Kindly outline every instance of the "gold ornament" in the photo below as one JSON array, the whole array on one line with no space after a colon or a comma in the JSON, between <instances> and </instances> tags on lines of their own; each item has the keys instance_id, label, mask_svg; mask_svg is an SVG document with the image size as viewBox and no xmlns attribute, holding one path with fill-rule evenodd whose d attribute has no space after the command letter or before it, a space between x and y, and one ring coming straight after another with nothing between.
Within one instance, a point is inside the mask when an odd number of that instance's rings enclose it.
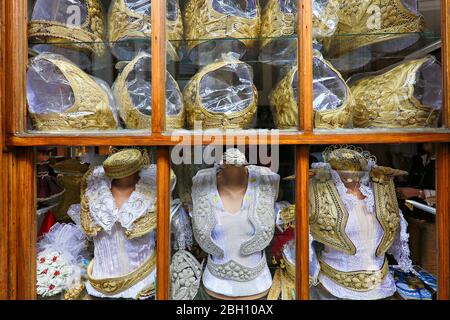
<instances>
[{"instance_id":1,"label":"gold ornament","mask_svg":"<svg viewBox=\"0 0 450 320\"><path fill-rule=\"evenodd\" d=\"M152 31L151 20L151 15L144 14L133 11L126 5L125 0L114 0L112 5L108 23L109 27L108 32L109 41L113 43L130 39L150 40ZM173 61L179 60L177 52L181 44L181 40L183 39L183 25L181 15L181 11L179 5L178 0L174 0L176 4L177 15L175 20L167 19L166 20L167 49L169 54Z\"/></svg>"},{"instance_id":2,"label":"gold ornament","mask_svg":"<svg viewBox=\"0 0 450 320\"><path fill-rule=\"evenodd\" d=\"M53 64L58 69L66 79L73 91L75 99L73 106L62 113L51 112L45 114L29 113L31 119L34 127L38 131L71 131L94 130L109 130L116 129L117 123L112 110L108 96L101 86L94 81L91 77L71 62L67 60L62 56L54 54L44 53L33 59L32 64L36 64L41 60L45 60Z\"/></svg>"},{"instance_id":3,"label":"gold ornament","mask_svg":"<svg viewBox=\"0 0 450 320\"><path fill-rule=\"evenodd\" d=\"M259 35L260 27L260 9L257 3L255 5L255 16L250 18L224 14L215 10L212 5L213 0L191 0L187 3L184 20L186 31L186 38L189 51L198 45L213 39L222 39L231 38L239 40L248 48L252 47L256 39Z\"/></svg>"},{"instance_id":4,"label":"gold ornament","mask_svg":"<svg viewBox=\"0 0 450 320\"><path fill-rule=\"evenodd\" d=\"M114 86L114 95L117 101L120 115L128 129L150 129L152 124L152 116L141 113L135 106L129 93L127 79L129 75L134 69L141 59L147 59L150 64L151 55L145 53L141 53L132 61L127 65L118 77ZM178 87L178 85L168 71L166 74L175 85L175 89L180 97L182 105L181 111L176 115L166 115L166 125L167 129L180 129L184 127L185 121L185 113L184 106L182 102L182 95Z\"/></svg>"},{"instance_id":5,"label":"gold ornament","mask_svg":"<svg viewBox=\"0 0 450 320\"><path fill-rule=\"evenodd\" d=\"M413 33L418 33L424 31L424 18L420 15L414 13L404 6L401 0L338 0L339 4L339 9L338 14L339 22L335 33L338 35L345 35L345 39L341 36L336 36L325 40L324 43L328 56L337 57L361 47L390 40L400 39L406 35ZM374 11L378 9L380 12L380 16L374 15Z\"/></svg>"},{"instance_id":6,"label":"gold ornament","mask_svg":"<svg viewBox=\"0 0 450 320\"><path fill-rule=\"evenodd\" d=\"M220 69L229 65L243 65L250 70L251 67L245 63L234 58L229 57L225 60L221 60L208 65L202 68L187 84L183 92L184 103L186 107L187 117L187 122L190 129L194 128L194 122L201 122L203 129L219 128L226 129L239 129L251 127L257 108L257 103L258 95L256 87L253 84L253 95L252 100L245 109L235 112L230 113L218 112L212 112L203 107L200 92L200 84L203 78L209 73Z\"/></svg>"},{"instance_id":7,"label":"gold ornament","mask_svg":"<svg viewBox=\"0 0 450 320\"><path fill-rule=\"evenodd\" d=\"M105 52L104 36L105 30L104 14L99 0L85 0L87 11L87 17L83 24L79 26L69 25L55 21L33 20L29 23L28 30L28 37L31 42L52 44L57 45L62 47L73 48L89 52L101 57Z\"/></svg>"},{"instance_id":8,"label":"gold ornament","mask_svg":"<svg viewBox=\"0 0 450 320\"><path fill-rule=\"evenodd\" d=\"M261 27L261 48L264 48L274 40L281 37L282 38L292 37L296 34L298 22L297 21L297 10L294 12L287 12L289 13L282 12L279 0L269 0L264 9L262 14ZM291 48L296 51L298 48Z\"/></svg>"},{"instance_id":9,"label":"gold ornament","mask_svg":"<svg viewBox=\"0 0 450 320\"><path fill-rule=\"evenodd\" d=\"M141 152L140 150L136 149L127 149L115 153L106 159L103 163L103 167L107 176L112 179L119 179L127 177L132 175L138 172L145 166L149 164L148 158L146 159L143 154L145 151Z\"/></svg>"},{"instance_id":10,"label":"gold ornament","mask_svg":"<svg viewBox=\"0 0 450 320\"><path fill-rule=\"evenodd\" d=\"M379 75L369 76L363 78L350 85L351 89L356 101L355 109L353 118L354 126L361 128L375 127L382 128L411 128L436 127L439 116L439 110L430 106L423 105L414 95L415 85L419 79L418 78L419 69L427 64L436 63L432 57L426 57L421 59L409 61L395 67L390 70Z\"/></svg>"}]
</instances>

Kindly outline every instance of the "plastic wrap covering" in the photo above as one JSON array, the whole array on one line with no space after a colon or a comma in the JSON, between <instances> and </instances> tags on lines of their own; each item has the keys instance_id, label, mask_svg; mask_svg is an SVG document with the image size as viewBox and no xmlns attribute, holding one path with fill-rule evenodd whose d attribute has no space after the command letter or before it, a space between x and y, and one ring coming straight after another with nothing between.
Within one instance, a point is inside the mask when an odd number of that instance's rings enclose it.
<instances>
[{"instance_id":1,"label":"plastic wrap covering","mask_svg":"<svg viewBox=\"0 0 450 320\"><path fill-rule=\"evenodd\" d=\"M352 0L338 0L339 4L338 16L339 20L336 32L339 36L333 37L324 41L327 56L337 69L347 71L360 69L374 59L393 53L399 52L411 46L419 40L420 34L424 29L424 18L417 12L417 0L370 0L366 1Z\"/></svg>"},{"instance_id":2,"label":"plastic wrap covering","mask_svg":"<svg viewBox=\"0 0 450 320\"><path fill-rule=\"evenodd\" d=\"M146 53L141 53L125 67L114 86L114 95L119 106L119 113L127 128L132 129L147 129L151 128L152 102L151 63L151 56ZM182 96L177 83L167 71L166 76L167 80L166 85L166 121L168 129L184 128L185 118L185 114L183 105Z\"/></svg>"},{"instance_id":3,"label":"plastic wrap covering","mask_svg":"<svg viewBox=\"0 0 450 320\"><path fill-rule=\"evenodd\" d=\"M128 61L132 60L139 52L144 51L150 54L151 48L151 0L113 0L109 13L109 29L108 31L113 53L119 60ZM179 60L178 51L183 35L183 27L181 13L178 0L167 0L166 17L166 24L168 44L168 58L172 60Z\"/></svg>"},{"instance_id":4,"label":"plastic wrap covering","mask_svg":"<svg viewBox=\"0 0 450 320\"><path fill-rule=\"evenodd\" d=\"M344 80L339 73L333 68L331 64L320 56L313 57L313 94L314 122L315 128L329 129L344 128L352 127L352 113L354 104L354 100ZM290 68L288 72L276 86L270 97L271 106L276 126L280 129L298 129L298 68L295 66Z\"/></svg>"},{"instance_id":5,"label":"plastic wrap covering","mask_svg":"<svg viewBox=\"0 0 450 320\"><path fill-rule=\"evenodd\" d=\"M434 57L429 56L421 59L406 61L396 66L375 73L355 76L348 80L356 102L354 117L354 126L364 128L368 127L389 128L410 128L437 127L442 103L442 72L441 67Z\"/></svg>"},{"instance_id":6,"label":"plastic wrap covering","mask_svg":"<svg viewBox=\"0 0 450 320\"><path fill-rule=\"evenodd\" d=\"M33 59L27 73L27 94L28 108L34 129L40 131L63 131L102 130L117 129L117 122L116 109L113 96L108 84L101 80L91 77L63 56L49 53L43 53Z\"/></svg>"},{"instance_id":7,"label":"plastic wrap covering","mask_svg":"<svg viewBox=\"0 0 450 320\"><path fill-rule=\"evenodd\" d=\"M313 0L312 6L313 24L313 39L319 39L332 36L335 32L339 21L338 15L339 5L338 0Z\"/></svg>"},{"instance_id":8,"label":"plastic wrap covering","mask_svg":"<svg viewBox=\"0 0 450 320\"><path fill-rule=\"evenodd\" d=\"M77 61L76 53L72 50L81 50L87 53L93 53L99 56L105 53L104 35L105 31L105 25L103 9L99 0L36 0L33 10L29 28L29 40L34 44L33 49L40 53L44 51L50 51L56 53L65 54ZM52 49L53 46L63 47L65 50ZM85 57L81 57L84 63Z\"/></svg>"},{"instance_id":9,"label":"plastic wrap covering","mask_svg":"<svg viewBox=\"0 0 450 320\"><path fill-rule=\"evenodd\" d=\"M195 121L200 122L204 129L212 128L231 129L247 128L253 126L257 108L257 92L256 88L253 84L253 74L250 66L230 56L226 56L224 59L206 66L199 71L188 83L183 93L185 103L187 110L188 126L193 129Z\"/></svg>"},{"instance_id":10,"label":"plastic wrap covering","mask_svg":"<svg viewBox=\"0 0 450 320\"><path fill-rule=\"evenodd\" d=\"M259 59L261 61L277 65L296 61L298 49L297 40L297 15L298 9L297 4L297 0L269 0L263 10L261 28L261 49Z\"/></svg>"},{"instance_id":11,"label":"plastic wrap covering","mask_svg":"<svg viewBox=\"0 0 450 320\"><path fill-rule=\"evenodd\" d=\"M194 63L202 65L208 64L221 57L222 53L234 53L240 58L254 45L259 35L260 27L260 9L257 0L189 0L186 6L185 19L186 36L190 58Z\"/></svg>"}]
</instances>

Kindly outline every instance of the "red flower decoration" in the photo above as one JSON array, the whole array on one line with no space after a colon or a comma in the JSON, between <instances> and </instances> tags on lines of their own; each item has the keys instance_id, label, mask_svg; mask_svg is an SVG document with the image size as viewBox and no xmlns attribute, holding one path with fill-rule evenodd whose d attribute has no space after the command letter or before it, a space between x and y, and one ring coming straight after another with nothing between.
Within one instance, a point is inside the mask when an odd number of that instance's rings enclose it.
<instances>
[{"instance_id":1,"label":"red flower decoration","mask_svg":"<svg viewBox=\"0 0 450 320\"><path fill-rule=\"evenodd\" d=\"M50 285L49 288L49 290L52 290L56 287L54 285Z\"/></svg>"},{"instance_id":2,"label":"red flower decoration","mask_svg":"<svg viewBox=\"0 0 450 320\"><path fill-rule=\"evenodd\" d=\"M48 270L49 269L46 269L42 271L41 274L47 274Z\"/></svg>"},{"instance_id":3,"label":"red flower decoration","mask_svg":"<svg viewBox=\"0 0 450 320\"><path fill-rule=\"evenodd\" d=\"M41 258L40 261L40 263L45 263L45 258Z\"/></svg>"},{"instance_id":4,"label":"red flower decoration","mask_svg":"<svg viewBox=\"0 0 450 320\"><path fill-rule=\"evenodd\" d=\"M58 270L54 272L54 276L56 276L60 275L60 270L59 272Z\"/></svg>"},{"instance_id":5,"label":"red flower decoration","mask_svg":"<svg viewBox=\"0 0 450 320\"><path fill-rule=\"evenodd\" d=\"M54 262L57 260L57 256L54 256L52 259L53 263Z\"/></svg>"}]
</instances>

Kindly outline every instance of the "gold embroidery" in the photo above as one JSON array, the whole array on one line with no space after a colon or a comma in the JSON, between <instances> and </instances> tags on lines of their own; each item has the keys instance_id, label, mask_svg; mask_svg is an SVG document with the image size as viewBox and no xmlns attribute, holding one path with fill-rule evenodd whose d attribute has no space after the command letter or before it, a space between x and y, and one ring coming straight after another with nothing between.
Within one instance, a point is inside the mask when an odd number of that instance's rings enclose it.
<instances>
[{"instance_id":1,"label":"gold embroidery","mask_svg":"<svg viewBox=\"0 0 450 320\"><path fill-rule=\"evenodd\" d=\"M280 262L280 267L276 271L274 276L272 285L268 295L267 300L278 300L281 296L281 300L295 300L295 288L296 290L295 281L296 277L295 276L295 264L292 264L286 257L283 252L283 257Z\"/></svg>"},{"instance_id":2,"label":"gold embroidery","mask_svg":"<svg viewBox=\"0 0 450 320\"><path fill-rule=\"evenodd\" d=\"M203 129L217 128L228 129L240 129L249 127L251 125L257 110L257 101L258 93L256 88L253 84L253 98L251 103L244 109L240 111L231 113L217 113L209 111L205 108L202 105L200 94L200 83L204 76L211 72L219 69L227 65L234 64L243 64L250 68L247 64L231 57L224 61L218 61L208 65L201 69L187 84L183 92L184 103L186 107L187 117L187 122L190 129L194 128L194 121L201 121Z\"/></svg>"},{"instance_id":3,"label":"gold embroidery","mask_svg":"<svg viewBox=\"0 0 450 320\"><path fill-rule=\"evenodd\" d=\"M361 128L372 127L401 128L412 128L436 126L439 115L439 110L423 105L418 99L414 97L414 93L418 70L424 65L433 61L432 57L427 57L422 59L409 61L398 66L382 74L363 78L350 86L356 100L354 119L354 125Z\"/></svg>"},{"instance_id":4,"label":"gold embroidery","mask_svg":"<svg viewBox=\"0 0 450 320\"><path fill-rule=\"evenodd\" d=\"M80 284L71 288L64 293L64 300L74 300L79 299L79 298L85 289L85 284L83 283Z\"/></svg>"},{"instance_id":5,"label":"gold embroidery","mask_svg":"<svg viewBox=\"0 0 450 320\"><path fill-rule=\"evenodd\" d=\"M31 42L42 43L52 43L64 47L75 48L93 53L100 56L105 53L105 45L103 41L105 29L104 17L102 7L99 0L86 0L87 14L87 20L80 26L74 26L61 23L54 21L34 20L29 23L28 31Z\"/></svg>"},{"instance_id":6,"label":"gold embroidery","mask_svg":"<svg viewBox=\"0 0 450 320\"><path fill-rule=\"evenodd\" d=\"M329 56L339 56L361 47L389 40L399 39L407 34L422 32L424 28L424 20L422 16L415 14L406 8L400 0L338 0L339 4L339 9L338 13L339 21L336 32L337 36L324 40L325 48ZM381 23L381 28L370 28L370 22L374 11L370 9L374 4L381 9L381 16L379 20ZM345 38L341 37L345 34Z\"/></svg>"},{"instance_id":7,"label":"gold embroidery","mask_svg":"<svg viewBox=\"0 0 450 320\"><path fill-rule=\"evenodd\" d=\"M32 63L36 63L40 60L47 60L56 66L61 72L67 80L73 92L75 99L73 106L62 113L53 112L44 114L30 113L30 117L36 130L41 131L57 131L80 130L108 130L115 129L117 126L109 100L107 93L88 75L71 62L58 55L44 53L34 59Z\"/></svg>"},{"instance_id":8,"label":"gold embroidery","mask_svg":"<svg viewBox=\"0 0 450 320\"><path fill-rule=\"evenodd\" d=\"M293 85L294 77L297 77L298 66L293 66L287 74L278 84L275 88L270 97L270 102L275 112L274 118L277 128L283 129L298 128L298 102L295 97ZM334 110L314 111L314 124L316 129L333 129L347 127L352 121L352 115L354 104L354 99L352 93L345 83L345 81L329 62L323 59L319 59L333 71L344 85L346 89L346 99L342 105Z\"/></svg>"},{"instance_id":9,"label":"gold embroidery","mask_svg":"<svg viewBox=\"0 0 450 320\"><path fill-rule=\"evenodd\" d=\"M319 258L320 267L322 272L329 278L338 284L348 289L355 291L362 292L366 292L372 290L376 288L382 283L389 271L388 266L388 262L386 258L383 266L380 270L376 271L365 271L343 272L335 269L320 259Z\"/></svg>"},{"instance_id":10,"label":"gold embroidery","mask_svg":"<svg viewBox=\"0 0 450 320\"><path fill-rule=\"evenodd\" d=\"M373 184L377 217L384 231L382 239L376 251L376 256L381 256L385 254L392 245L397 235L400 224L400 218L398 205L394 182L393 180L395 176L403 175L407 175L407 172L384 167L375 167L371 173Z\"/></svg>"},{"instance_id":11,"label":"gold embroidery","mask_svg":"<svg viewBox=\"0 0 450 320\"><path fill-rule=\"evenodd\" d=\"M286 229L291 228L295 228L296 222L296 207L295 205L291 205L282 209L280 215L282 220L284 224L284 228Z\"/></svg>"},{"instance_id":12,"label":"gold embroidery","mask_svg":"<svg viewBox=\"0 0 450 320\"><path fill-rule=\"evenodd\" d=\"M149 15L138 13L128 8L124 0L115 0L112 6L109 22L109 38L112 43L130 38L148 40L150 41L151 37L151 16ZM181 11L177 0L177 16L175 20L166 19L166 29L168 44L167 50L171 58L175 61L179 60L177 52L181 44L181 40L183 39L183 25L181 15Z\"/></svg>"},{"instance_id":13,"label":"gold embroidery","mask_svg":"<svg viewBox=\"0 0 450 320\"><path fill-rule=\"evenodd\" d=\"M130 273L120 277L100 279L96 279L92 277L93 266L95 258L91 260L88 266L87 271L87 275L89 282L94 289L106 295L115 295L128 289L132 287L144 279L153 272L156 266L156 253L152 253L154 254L144 263L135 270Z\"/></svg>"},{"instance_id":14,"label":"gold embroidery","mask_svg":"<svg viewBox=\"0 0 450 320\"><path fill-rule=\"evenodd\" d=\"M111 179L120 179L131 176L141 170L143 167L148 165L149 160L145 150L131 149L126 149L115 153L108 157L103 163L103 167L106 175Z\"/></svg>"},{"instance_id":15,"label":"gold embroidery","mask_svg":"<svg viewBox=\"0 0 450 320\"><path fill-rule=\"evenodd\" d=\"M265 7L263 11L261 25L261 48L265 47L276 38L293 36L296 32L297 28L297 12L293 13L286 13L282 12L280 7L279 0L270 0ZM298 48L292 48L295 50Z\"/></svg>"},{"instance_id":16,"label":"gold embroidery","mask_svg":"<svg viewBox=\"0 0 450 320\"><path fill-rule=\"evenodd\" d=\"M128 90L127 77L134 69L137 63L142 59L147 59L150 61L151 57L150 55L143 53L137 56L134 60L127 65L117 79L114 88L114 95L117 100L121 117L124 121L127 128L132 129L150 129L152 124L152 119L151 115L146 115L140 112L134 105ZM182 104L181 111L176 115L166 115L166 125L167 129L180 129L184 127L185 121L185 114L184 105ZM178 87L177 83L173 78L169 72L167 72L167 76L171 79L174 84L179 96L183 97Z\"/></svg>"},{"instance_id":17,"label":"gold embroidery","mask_svg":"<svg viewBox=\"0 0 450 320\"><path fill-rule=\"evenodd\" d=\"M311 206L311 215L310 219L311 233L315 240L342 252L351 255L356 254L356 248L345 232L345 228L348 220L348 213L339 195L336 187L331 179L331 175L328 171L321 169L313 169L314 175L310 180L310 193L309 197Z\"/></svg>"},{"instance_id":18,"label":"gold embroidery","mask_svg":"<svg viewBox=\"0 0 450 320\"><path fill-rule=\"evenodd\" d=\"M185 21L186 35L189 52L197 45L212 39L225 38L232 38L237 39L241 42L248 48L252 47L255 42L255 38L259 37L260 25L260 9L258 3L256 6L256 15L251 18L247 18L224 14L216 11L212 6L212 0L191 0L186 4Z\"/></svg>"}]
</instances>

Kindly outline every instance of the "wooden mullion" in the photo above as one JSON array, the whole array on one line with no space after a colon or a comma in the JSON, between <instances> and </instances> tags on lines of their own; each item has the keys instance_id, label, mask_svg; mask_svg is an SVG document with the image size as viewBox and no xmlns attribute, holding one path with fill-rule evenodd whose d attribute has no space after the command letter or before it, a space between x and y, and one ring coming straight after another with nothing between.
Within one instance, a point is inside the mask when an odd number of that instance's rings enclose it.
<instances>
[{"instance_id":1,"label":"wooden mullion","mask_svg":"<svg viewBox=\"0 0 450 320\"><path fill-rule=\"evenodd\" d=\"M450 144L438 144L437 159L437 213L437 230L438 258L438 299L443 300L450 300L450 201L449 197L450 183Z\"/></svg>"},{"instance_id":2,"label":"wooden mullion","mask_svg":"<svg viewBox=\"0 0 450 320\"><path fill-rule=\"evenodd\" d=\"M159 147L157 150L157 249L157 300L168 300L170 296L170 214L170 152L169 147Z\"/></svg>"},{"instance_id":3,"label":"wooden mullion","mask_svg":"<svg viewBox=\"0 0 450 320\"><path fill-rule=\"evenodd\" d=\"M441 28L442 50L441 54L442 60L443 82L443 100L442 116L443 126L449 128L450 126L450 96L449 92L450 80L450 68L449 64L450 48L450 0L441 0Z\"/></svg>"},{"instance_id":4,"label":"wooden mullion","mask_svg":"<svg viewBox=\"0 0 450 320\"><path fill-rule=\"evenodd\" d=\"M299 93L298 97L299 117L299 129L307 133L313 132L313 107L312 92L313 94L312 83L313 79L312 72L312 0L298 0L298 71L298 83Z\"/></svg>"},{"instance_id":5,"label":"wooden mullion","mask_svg":"<svg viewBox=\"0 0 450 320\"><path fill-rule=\"evenodd\" d=\"M152 13L151 17L152 21L152 132L158 134L159 134L165 131L165 105L166 95L165 91L166 81L166 21L166 0L152 1Z\"/></svg>"},{"instance_id":6,"label":"wooden mullion","mask_svg":"<svg viewBox=\"0 0 450 320\"><path fill-rule=\"evenodd\" d=\"M309 300L309 204L309 199L308 195L309 191L309 146L297 146L296 151L296 208L297 214L295 234L296 238L296 300Z\"/></svg>"}]
</instances>

